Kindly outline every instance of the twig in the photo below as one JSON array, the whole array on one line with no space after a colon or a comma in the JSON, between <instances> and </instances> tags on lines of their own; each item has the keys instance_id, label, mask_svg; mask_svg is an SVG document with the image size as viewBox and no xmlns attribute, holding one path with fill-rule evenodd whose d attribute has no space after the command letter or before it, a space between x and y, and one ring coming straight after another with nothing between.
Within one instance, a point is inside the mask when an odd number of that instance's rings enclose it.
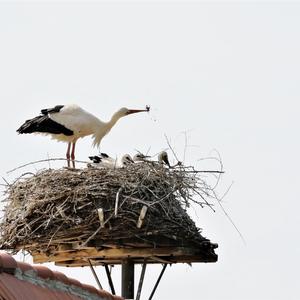
<instances>
[{"instance_id":1,"label":"twig","mask_svg":"<svg viewBox=\"0 0 300 300\"><path fill-rule=\"evenodd\" d=\"M63 158L54 158L50 159L45 159L32 162L28 163L25 164L15 168L8 171L7 170L7 174L11 173L17 170L33 164L41 163L41 162L58 161L67 161L67 159ZM90 163L86 161L74 160L74 162L83 163Z\"/></svg>"},{"instance_id":2,"label":"twig","mask_svg":"<svg viewBox=\"0 0 300 300\"><path fill-rule=\"evenodd\" d=\"M164 134L166 141L168 145L174 156L178 162L180 161L177 156L170 143L166 134Z\"/></svg>"}]
</instances>

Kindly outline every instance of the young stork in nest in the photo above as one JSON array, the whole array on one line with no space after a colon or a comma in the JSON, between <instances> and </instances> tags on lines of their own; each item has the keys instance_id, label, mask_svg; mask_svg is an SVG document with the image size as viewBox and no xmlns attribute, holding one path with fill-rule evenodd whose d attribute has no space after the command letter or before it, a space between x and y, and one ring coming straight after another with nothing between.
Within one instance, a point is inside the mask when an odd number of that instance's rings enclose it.
<instances>
[{"instance_id":1,"label":"young stork in nest","mask_svg":"<svg viewBox=\"0 0 300 300\"><path fill-rule=\"evenodd\" d=\"M159 163L161 164L165 164L169 167L171 167L170 163L169 162L168 155L166 151L161 151L163 152L159 153L158 158Z\"/></svg>"},{"instance_id":2,"label":"young stork in nest","mask_svg":"<svg viewBox=\"0 0 300 300\"><path fill-rule=\"evenodd\" d=\"M146 155L145 155L142 153L138 153L133 156L133 161L136 162L149 162L149 160L150 156Z\"/></svg>"},{"instance_id":3,"label":"young stork in nest","mask_svg":"<svg viewBox=\"0 0 300 300\"><path fill-rule=\"evenodd\" d=\"M73 104L74 105L58 105L53 108L47 109L42 109L40 115L32 119L28 120L17 129L17 132L21 134L32 133L37 133L48 134L54 139L68 143L66 155L68 162L68 167L70 167L70 158L71 158L73 167L75 167L75 146L78 139L91 135L94 137L93 146L99 147L101 140L111 129L117 122L121 118L130 114L149 111L150 107L146 105L146 109L134 109L122 108L113 114L111 118L108 122L104 122L97 118L97 117L78 106Z\"/></svg>"},{"instance_id":4,"label":"young stork in nest","mask_svg":"<svg viewBox=\"0 0 300 300\"><path fill-rule=\"evenodd\" d=\"M104 153L99 154L101 155L93 156L89 156L89 159L94 162L93 163L92 166L96 167L113 169L116 168L122 168L134 163L134 162L130 155L128 154L123 155L120 160L118 159L114 159L106 154Z\"/></svg>"}]
</instances>

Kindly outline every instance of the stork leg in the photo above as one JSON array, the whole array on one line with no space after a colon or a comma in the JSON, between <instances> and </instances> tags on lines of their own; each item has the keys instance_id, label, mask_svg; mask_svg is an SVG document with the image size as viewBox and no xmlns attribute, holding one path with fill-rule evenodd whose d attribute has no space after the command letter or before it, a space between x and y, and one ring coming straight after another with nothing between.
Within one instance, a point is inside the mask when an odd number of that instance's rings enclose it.
<instances>
[{"instance_id":1,"label":"stork leg","mask_svg":"<svg viewBox=\"0 0 300 300\"><path fill-rule=\"evenodd\" d=\"M70 167L70 154L71 144L69 141L67 150L66 154L67 162L68 167Z\"/></svg>"},{"instance_id":2,"label":"stork leg","mask_svg":"<svg viewBox=\"0 0 300 300\"><path fill-rule=\"evenodd\" d=\"M71 157L72 161L72 167L75 168L75 146L76 142L73 142L72 145Z\"/></svg>"}]
</instances>

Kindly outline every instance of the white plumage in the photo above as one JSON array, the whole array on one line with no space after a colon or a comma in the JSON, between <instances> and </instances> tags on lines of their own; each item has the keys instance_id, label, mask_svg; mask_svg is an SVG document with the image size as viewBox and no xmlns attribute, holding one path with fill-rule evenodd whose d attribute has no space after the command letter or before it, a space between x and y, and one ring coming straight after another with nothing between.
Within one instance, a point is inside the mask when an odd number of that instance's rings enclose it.
<instances>
[{"instance_id":1,"label":"white plumage","mask_svg":"<svg viewBox=\"0 0 300 300\"><path fill-rule=\"evenodd\" d=\"M65 105L59 112L49 113L49 117L54 121L73 131L73 135L69 136L62 134L56 134L48 133L55 139L62 141L69 142L73 142L77 140L86 136L94 134L94 145L96 146L100 144L101 139L99 138L95 141L96 135L103 137L109 130L113 125L108 129L109 125L108 123L103 122L92 114L86 111L80 107L76 105Z\"/></svg>"},{"instance_id":2,"label":"white plumage","mask_svg":"<svg viewBox=\"0 0 300 300\"><path fill-rule=\"evenodd\" d=\"M101 168L110 168L108 169L122 168L134 163L134 162L130 155L128 154L123 155L121 158L122 159L114 159L105 154L103 156L102 152L99 156L91 156L89 157L93 162L92 166L94 167Z\"/></svg>"}]
</instances>

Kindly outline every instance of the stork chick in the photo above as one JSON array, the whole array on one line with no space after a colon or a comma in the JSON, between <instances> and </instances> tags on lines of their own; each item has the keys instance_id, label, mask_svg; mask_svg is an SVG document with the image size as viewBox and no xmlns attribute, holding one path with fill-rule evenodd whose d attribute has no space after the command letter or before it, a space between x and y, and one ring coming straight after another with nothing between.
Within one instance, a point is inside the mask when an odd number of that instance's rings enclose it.
<instances>
[{"instance_id":1,"label":"stork chick","mask_svg":"<svg viewBox=\"0 0 300 300\"><path fill-rule=\"evenodd\" d=\"M171 167L168 159L168 155L166 151L161 151L163 152L159 153L158 158L159 163L161 164L165 164L169 167Z\"/></svg>"}]
</instances>

